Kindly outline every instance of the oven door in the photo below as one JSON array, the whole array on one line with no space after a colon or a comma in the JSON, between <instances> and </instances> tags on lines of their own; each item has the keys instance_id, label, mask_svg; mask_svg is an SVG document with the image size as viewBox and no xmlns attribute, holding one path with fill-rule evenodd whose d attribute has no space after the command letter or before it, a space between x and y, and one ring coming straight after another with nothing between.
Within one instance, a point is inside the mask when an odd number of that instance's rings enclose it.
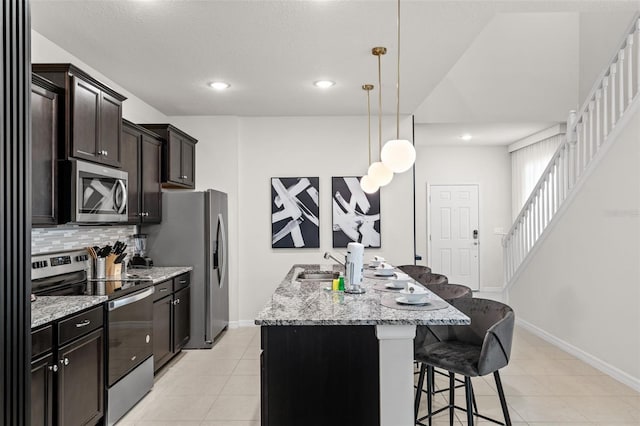
<instances>
[{"instance_id":1,"label":"oven door","mask_svg":"<svg viewBox=\"0 0 640 426\"><path fill-rule=\"evenodd\" d=\"M128 173L123 171L99 165L71 159L73 176L75 180L74 222L116 222L127 221L127 195Z\"/></svg>"},{"instance_id":2,"label":"oven door","mask_svg":"<svg viewBox=\"0 0 640 426\"><path fill-rule=\"evenodd\" d=\"M141 363L151 356L153 352L152 331L153 309L153 300L151 296L154 292L154 287L152 286L141 291L111 301L107 304L108 334L108 379L106 384L110 387Z\"/></svg>"}]
</instances>

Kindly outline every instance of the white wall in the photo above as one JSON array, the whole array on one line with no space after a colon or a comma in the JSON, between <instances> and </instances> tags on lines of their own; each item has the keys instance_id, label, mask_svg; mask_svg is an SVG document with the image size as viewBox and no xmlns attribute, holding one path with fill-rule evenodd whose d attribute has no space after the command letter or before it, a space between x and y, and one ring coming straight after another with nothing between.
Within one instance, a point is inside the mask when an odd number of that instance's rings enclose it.
<instances>
[{"instance_id":1,"label":"white wall","mask_svg":"<svg viewBox=\"0 0 640 426\"><path fill-rule=\"evenodd\" d=\"M580 190L576 197L534 254L530 262L509 291L509 300L519 318L618 370L617 377L625 379L640 390L640 167L640 146L637 139L640 134L640 107L636 109L627 126Z\"/></svg>"},{"instance_id":2,"label":"white wall","mask_svg":"<svg viewBox=\"0 0 640 426\"><path fill-rule=\"evenodd\" d=\"M418 263L426 265L428 257L427 200L427 184L479 184L480 248L480 291L500 291L504 283L503 272L501 236L493 232L495 228L502 228L506 233L511 225L510 215L511 207L511 172L510 157L506 146L491 146L469 147L459 146L449 147L445 146L421 145L419 128L416 128L417 159L416 164L416 229L417 251L424 259Z\"/></svg>"},{"instance_id":3,"label":"white wall","mask_svg":"<svg viewBox=\"0 0 640 426\"><path fill-rule=\"evenodd\" d=\"M240 226L240 319L252 320L294 263L322 263L324 251L332 251L331 211L331 177L361 175L367 171L367 117L280 117L276 118L241 118L240 123L240 196L239 200ZM320 176L320 249L271 249L270 177ZM398 175L381 193L381 236L382 248L378 250L366 249L365 257L381 254L396 264L409 263L413 256L413 211L411 172ZM383 125L383 141L395 134L395 127L391 120ZM401 133L405 137L411 134L410 120L403 119Z\"/></svg>"},{"instance_id":4,"label":"white wall","mask_svg":"<svg viewBox=\"0 0 640 426\"><path fill-rule=\"evenodd\" d=\"M31 32L31 63L72 63L95 78L127 97L127 99L123 104L123 117L135 123L167 123L168 117L158 110L145 102L80 59L49 40L37 32L33 30Z\"/></svg>"},{"instance_id":5,"label":"white wall","mask_svg":"<svg viewBox=\"0 0 640 426\"><path fill-rule=\"evenodd\" d=\"M239 223L238 198L239 167L238 146L239 119L231 116L217 117L210 116L186 117L173 117L169 120L177 127L199 140L196 146L196 190L216 189L228 193L228 198L229 264L229 289L230 321L237 321L239 310L239 289L238 285L239 267L239 253L240 243L238 235Z\"/></svg>"}]
</instances>

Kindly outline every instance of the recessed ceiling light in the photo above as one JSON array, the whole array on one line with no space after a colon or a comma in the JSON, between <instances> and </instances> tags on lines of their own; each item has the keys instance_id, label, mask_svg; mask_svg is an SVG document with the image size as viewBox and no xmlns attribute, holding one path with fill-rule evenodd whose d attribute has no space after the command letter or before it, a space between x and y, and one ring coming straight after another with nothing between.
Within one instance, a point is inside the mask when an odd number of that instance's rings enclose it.
<instances>
[{"instance_id":1,"label":"recessed ceiling light","mask_svg":"<svg viewBox=\"0 0 640 426\"><path fill-rule=\"evenodd\" d=\"M209 83L209 86L214 89L219 90L224 90L229 88L230 86L230 84L222 81L216 81Z\"/></svg>"},{"instance_id":2,"label":"recessed ceiling light","mask_svg":"<svg viewBox=\"0 0 640 426\"><path fill-rule=\"evenodd\" d=\"M468 133L466 133L462 135L461 134L460 139L461 139L465 141L470 141L472 139L472 135Z\"/></svg>"},{"instance_id":3,"label":"recessed ceiling light","mask_svg":"<svg viewBox=\"0 0 640 426\"><path fill-rule=\"evenodd\" d=\"M319 88L325 89L335 85L335 82L328 80L320 80L314 82L314 85Z\"/></svg>"}]
</instances>

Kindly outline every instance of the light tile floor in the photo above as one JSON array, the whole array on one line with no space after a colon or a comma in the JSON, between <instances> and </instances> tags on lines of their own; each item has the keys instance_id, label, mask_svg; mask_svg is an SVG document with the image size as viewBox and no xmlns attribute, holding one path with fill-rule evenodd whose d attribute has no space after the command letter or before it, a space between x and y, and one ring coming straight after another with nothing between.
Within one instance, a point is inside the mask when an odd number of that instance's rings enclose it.
<instances>
[{"instance_id":1,"label":"light tile floor","mask_svg":"<svg viewBox=\"0 0 640 426\"><path fill-rule=\"evenodd\" d=\"M164 368L156 378L153 390L120 421L116 426L258 426L260 417L259 357L260 351L259 327L229 329L212 350L185 351ZM511 364L500 372L513 424L537 426L640 426L640 394L543 340L516 326ZM502 416L493 378L489 376L473 379L477 402L481 413L498 419ZM435 418L434 426L449 425L447 412ZM434 407L444 406L446 400L443 392L435 397ZM455 425L467 424L465 414L458 411ZM463 389L457 389L456 394L458 405L464 405ZM437 375L436 384L447 387L447 378ZM423 398L420 413L426 413L426 403ZM484 426L492 423L481 421L476 423Z\"/></svg>"}]
</instances>

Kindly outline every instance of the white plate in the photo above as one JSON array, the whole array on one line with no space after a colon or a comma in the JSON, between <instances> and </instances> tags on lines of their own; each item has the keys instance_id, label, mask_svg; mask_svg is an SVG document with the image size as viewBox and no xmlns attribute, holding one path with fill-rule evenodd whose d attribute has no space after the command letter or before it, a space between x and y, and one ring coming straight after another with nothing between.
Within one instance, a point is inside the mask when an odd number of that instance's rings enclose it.
<instances>
[{"instance_id":1,"label":"white plate","mask_svg":"<svg viewBox=\"0 0 640 426\"><path fill-rule=\"evenodd\" d=\"M387 271L378 270L375 272L375 276L385 277L389 277L394 276L394 274L393 270L389 270L387 274Z\"/></svg>"},{"instance_id":2,"label":"white plate","mask_svg":"<svg viewBox=\"0 0 640 426\"><path fill-rule=\"evenodd\" d=\"M415 301L411 301L407 300L405 296L400 296L396 298L395 297L395 301L400 304L411 305L426 305L430 303L428 297L424 297Z\"/></svg>"},{"instance_id":3,"label":"white plate","mask_svg":"<svg viewBox=\"0 0 640 426\"><path fill-rule=\"evenodd\" d=\"M393 282L389 282L385 284L385 287L389 289L393 289L400 290L404 288L405 287L404 283L398 282L397 283Z\"/></svg>"}]
</instances>

